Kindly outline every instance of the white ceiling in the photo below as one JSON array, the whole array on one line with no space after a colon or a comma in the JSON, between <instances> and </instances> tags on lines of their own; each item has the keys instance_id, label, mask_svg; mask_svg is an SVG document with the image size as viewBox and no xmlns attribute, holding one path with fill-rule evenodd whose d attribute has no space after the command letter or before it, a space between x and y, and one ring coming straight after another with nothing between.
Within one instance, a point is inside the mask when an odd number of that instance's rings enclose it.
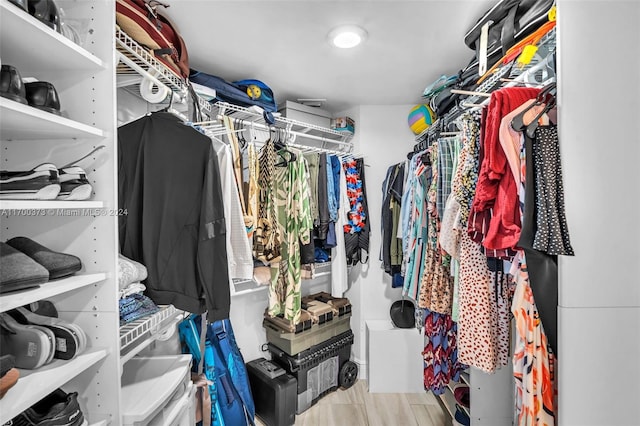
<instances>
[{"instance_id":1,"label":"white ceiling","mask_svg":"<svg viewBox=\"0 0 640 426\"><path fill-rule=\"evenodd\" d=\"M164 12L174 21L187 45L192 68L221 77L229 81L250 78L259 79L271 87L278 103L299 98L327 98L323 108L334 113L356 105L408 104L420 103L423 88L443 74L455 73L467 63L474 53L462 42L465 32L496 0L334 1L306 0L272 1L164 0L172 6ZM362 46L344 50L331 47L327 41L327 33L340 24L358 24L368 31L368 39Z\"/></svg>"}]
</instances>

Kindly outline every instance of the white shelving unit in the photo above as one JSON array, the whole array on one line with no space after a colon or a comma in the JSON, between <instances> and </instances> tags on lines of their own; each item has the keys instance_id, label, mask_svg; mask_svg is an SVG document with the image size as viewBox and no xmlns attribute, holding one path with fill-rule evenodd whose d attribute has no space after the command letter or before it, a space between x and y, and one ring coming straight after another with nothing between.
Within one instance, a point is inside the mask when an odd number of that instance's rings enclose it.
<instances>
[{"instance_id":1,"label":"white shelving unit","mask_svg":"<svg viewBox=\"0 0 640 426\"><path fill-rule=\"evenodd\" d=\"M4 312L14 308L26 305L36 301L53 297L91 285L97 285L106 279L106 273L97 273L95 274L81 274L58 280L48 282L36 288L4 294L0 299L0 312Z\"/></svg>"},{"instance_id":2,"label":"white shelving unit","mask_svg":"<svg viewBox=\"0 0 640 426\"><path fill-rule=\"evenodd\" d=\"M182 315L171 305L161 306L161 310L154 314L129 323L120 327L120 360L122 365L131 359L156 340L160 336L167 332L173 327L182 319Z\"/></svg>"},{"instance_id":3,"label":"white shelving unit","mask_svg":"<svg viewBox=\"0 0 640 426\"><path fill-rule=\"evenodd\" d=\"M2 221L0 239L4 241L16 236L25 236L53 250L78 256L82 262L82 271L68 278L47 282L39 287L0 295L0 312L40 300L53 301L60 317L81 326L88 337L88 348L70 361L56 360L36 370L23 370L17 383L0 402L0 423L3 424L57 388L77 393L82 412L90 425L121 425L120 392L119 362L118 310L116 274L117 260L117 169L115 99L114 32L115 12L114 2L107 0L56 0L56 5L64 10L66 22L75 24L81 33L81 46L56 32L7 0L0 0L0 55L3 65L13 65L23 78L31 78L52 83L58 92L62 115L57 115L0 97L0 146L3 170L27 170L46 161L59 167L84 156L99 145L106 147L78 163L85 170L93 188L92 199L84 201L1 200Z\"/></svg>"},{"instance_id":4,"label":"white shelving unit","mask_svg":"<svg viewBox=\"0 0 640 426\"><path fill-rule=\"evenodd\" d=\"M18 139L39 139L46 140L67 138L71 139L86 138L104 138L104 133L101 129L75 121L65 117L56 115L6 98L0 98L0 137L7 140Z\"/></svg>"},{"instance_id":5,"label":"white shelving unit","mask_svg":"<svg viewBox=\"0 0 640 426\"><path fill-rule=\"evenodd\" d=\"M20 370L21 375L17 384L0 402L0 420L4 423L31 406L34 402L41 399L79 374L106 357L108 353L107 349L93 349L82 354L70 361L57 360L35 371Z\"/></svg>"},{"instance_id":6,"label":"white shelving unit","mask_svg":"<svg viewBox=\"0 0 640 426\"><path fill-rule=\"evenodd\" d=\"M37 200L0 200L0 210L33 210L29 214L36 216L50 216L54 215L61 216L89 216L105 214L103 211L105 204L103 201L83 201ZM26 211L21 213L14 213L20 215L27 215ZM51 213L46 211L51 209ZM7 212L5 215L12 214Z\"/></svg>"}]
</instances>

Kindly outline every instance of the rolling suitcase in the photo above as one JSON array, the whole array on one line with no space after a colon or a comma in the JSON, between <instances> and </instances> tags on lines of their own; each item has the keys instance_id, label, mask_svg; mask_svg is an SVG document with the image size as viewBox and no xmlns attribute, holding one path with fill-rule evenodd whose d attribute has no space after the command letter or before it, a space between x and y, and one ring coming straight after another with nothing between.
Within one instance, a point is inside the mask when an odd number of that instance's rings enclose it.
<instances>
[{"instance_id":1,"label":"rolling suitcase","mask_svg":"<svg viewBox=\"0 0 640 426\"><path fill-rule=\"evenodd\" d=\"M297 394L297 383L295 378L285 372L285 370L270 361L260 358L247 363L247 370L255 405L256 414L266 426L289 426L294 425L295 421Z\"/></svg>"}]
</instances>

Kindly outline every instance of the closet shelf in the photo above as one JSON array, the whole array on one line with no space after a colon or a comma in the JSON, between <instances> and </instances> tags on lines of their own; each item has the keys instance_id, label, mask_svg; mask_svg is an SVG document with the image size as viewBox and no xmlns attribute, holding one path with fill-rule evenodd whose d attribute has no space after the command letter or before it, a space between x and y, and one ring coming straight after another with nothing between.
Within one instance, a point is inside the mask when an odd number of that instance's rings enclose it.
<instances>
[{"instance_id":1,"label":"closet shelf","mask_svg":"<svg viewBox=\"0 0 640 426\"><path fill-rule=\"evenodd\" d=\"M2 62L17 67L23 77L30 77L32 72L36 73L44 71L60 71L67 74L76 71L98 71L104 69L105 65L103 61L77 44L47 26L23 10L12 4L7 0L0 0L0 28L2 28L2 37L0 37L0 51L2 51ZM16 43L14 37L7 36L10 34L18 35L21 39L27 41L32 48L24 49L24 43Z\"/></svg>"},{"instance_id":2,"label":"closet shelf","mask_svg":"<svg viewBox=\"0 0 640 426\"><path fill-rule=\"evenodd\" d=\"M34 212L25 212L19 215L25 216L30 215L35 217L56 216L77 217L106 215L110 212L104 210L104 201L76 201L54 200L0 200L0 210L37 210Z\"/></svg>"},{"instance_id":3,"label":"closet shelf","mask_svg":"<svg viewBox=\"0 0 640 426\"><path fill-rule=\"evenodd\" d=\"M89 426L108 426L110 422L108 418L98 418L98 416L94 416L97 418L90 420L93 422L89 423ZM85 414L85 418L87 417Z\"/></svg>"},{"instance_id":4,"label":"closet shelf","mask_svg":"<svg viewBox=\"0 0 640 426\"><path fill-rule=\"evenodd\" d=\"M306 138L321 142L322 144L319 148L328 148L340 151L349 152L352 150L353 144L349 142L353 135L349 133L334 130L280 116L274 116L275 122L273 125L269 125L265 122L262 114L244 107L224 102L218 102L213 105L213 109L212 113L218 118L225 115L235 119L253 123L257 129L262 130L272 128L277 128L285 130L298 137ZM326 146L327 142L331 145Z\"/></svg>"},{"instance_id":5,"label":"closet shelf","mask_svg":"<svg viewBox=\"0 0 640 426\"><path fill-rule=\"evenodd\" d=\"M231 295L232 297L261 292L268 289L270 285L260 285L253 279L249 280L245 279L233 279L234 290ZM331 262L325 262L321 263L315 263L315 274L313 280L303 280L303 284L306 281L312 281L317 278L327 276L331 274Z\"/></svg>"},{"instance_id":6,"label":"closet shelf","mask_svg":"<svg viewBox=\"0 0 640 426\"><path fill-rule=\"evenodd\" d=\"M65 139L94 138L105 138L105 133L96 127L88 125L23 104L8 99L0 96L0 140L42 140Z\"/></svg>"},{"instance_id":7,"label":"closet shelf","mask_svg":"<svg viewBox=\"0 0 640 426\"><path fill-rule=\"evenodd\" d=\"M188 96L188 89L187 84L184 79L177 75L154 57L144 48L118 27L116 27L115 34L118 63L116 70L119 82L118 87L133 86L135 90L130 91L139 97L139 87L142 76L152 80L156 80L164 85L174 93L178 98L179 102L185 101ZM198 102L202 110L209 116L211 116L211 104L198 96Z\"/></svg>"},{"instance_id":8,"label":"closet shelf","mask_svg":"<svg viewBox=\"0 0 640 426\"><path fill-rule=\"evenodd\" d=\"M104 348L93 348L69 361L57 360L36 370L20 370L20 377L17 383L0 401L0 423L3 424L47 395L107 356L108 350Z\"/></svg>"},{"instance_id":9,"label":"closet shelf","mask_svg":"<svg viewBox=\"0 0 640 426\"><path fill-rule=\"evenodd\" d=\"M543 68L549 66L549 61L553 61L553 56L556 46L556 29L554 27L538 42L538 55L542 59L535 61L531 60L531 63L521 68L510 63L501 66L496 69L493 74L480 84L474 91L480 93L489 93L501 87L510 87L515 85L519 82L527 81L528 78L535 78L538 73L542 73ZM465 107L456 105L443 117L445 118L440 117L429 127L415 137L416 142L422 141L426 135L438 128L439 121L443 119L447 124L450 120L450 118L456 116ZM476 104L480 102L488 102L488 98L476 95L471 95L463 100L460 104ZM555 76L541 80L542 85L555 79ZM514 80L510 82L504 82L503 79Z\"/></svg>"},{"instance_id":10,"label":"closet shelf","mask_svg":"<svg viewBox=\"0 0 640 426\"><path fill-rule=\"evenodd\" d=\"M177 323L182 317L172 304L165 306L160 306L161 310L154 314L129 323L120 327L120 346L121 366L154 341L164 332Z\"/></svg>"},{"instance_id":11,"label":"closet shelf","mask_svg":"<svg viewBox=\"0 0 640 426\"><path fill-rule=\"evenodd\" d=\"M156 415L176 397L190 391L191 382L189 373L192 361L192 355L171 355L134 359L126 366L122 375L122 406L121 410L124 424L145 424Z\"/></svg>"},{"instance_id":12,"label":"closet shelf","mask_svg":"<svg viewBox=\"0 0 640 426\"><path fill-rule=\"evenodd\" d=\"M470 376L469 372L465 372L462 372L460 376L461 376L461 381L465 384L470 387Z\"/></svg>"},{"instance_id":13,"label":"closet shelf","mask_svg":"<svg viewBox=\"0 0 640 426\"><path fill-rule=\"evenodd\" d=\"M99 283L106 279L106 273L97 273L93 274L88 274L76 275L66 278L47 282L36 288L15 292L3 294L0 300L0 312L4 312L36 301L46 299L55 296L87 286Z\"/></svg>"}]
</instances>

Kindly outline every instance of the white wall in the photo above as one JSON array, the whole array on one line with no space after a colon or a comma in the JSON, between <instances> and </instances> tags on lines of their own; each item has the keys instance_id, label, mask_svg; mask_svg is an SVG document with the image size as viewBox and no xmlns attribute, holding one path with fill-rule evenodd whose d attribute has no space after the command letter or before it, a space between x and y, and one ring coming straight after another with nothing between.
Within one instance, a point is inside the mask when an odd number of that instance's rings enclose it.
<instances>
[{"instance_id":1,"label":"white wall","mask_svg":"<svg viewBox=\"0 0 640 426\"><path fill-rule=\"evenodd\" d=\"M565 188L567 218L575 257L562 257L559 262L559 425L637 425L640 396L640 245L640 226L640 179L637 174L640 143L637 127L640 116L640 28L640 1L590 1L558 0L559 131Z\"/></svg>"},{"instance_id":2,"label":"white wall","mask_svg":"<svg viewBox=\"0 0 640 426\"><path fill-rule=\"evenodd\" d=\"M384 273L379 257L381 242L380 226L381 222L382 184L388 167L405 159L408 152L413 148L415 135L408 128L407 117L412 105L381 106L373 105L364 105L359 107L359 119L356 123L358 136L354 146L355 152L364 155L369 217L371 226L370 249L370 258L367 264L354 267L351 273L353 284L348 296L354 305L359 306L359 322L357 331L355 322L351 322L356 336L353 349L354 359L361 365L361 372L366 371L366 333L365 320L389 319L389 306L401 297L401 288L391 288L391 277Z\"/></svg>"}]
</instances>

